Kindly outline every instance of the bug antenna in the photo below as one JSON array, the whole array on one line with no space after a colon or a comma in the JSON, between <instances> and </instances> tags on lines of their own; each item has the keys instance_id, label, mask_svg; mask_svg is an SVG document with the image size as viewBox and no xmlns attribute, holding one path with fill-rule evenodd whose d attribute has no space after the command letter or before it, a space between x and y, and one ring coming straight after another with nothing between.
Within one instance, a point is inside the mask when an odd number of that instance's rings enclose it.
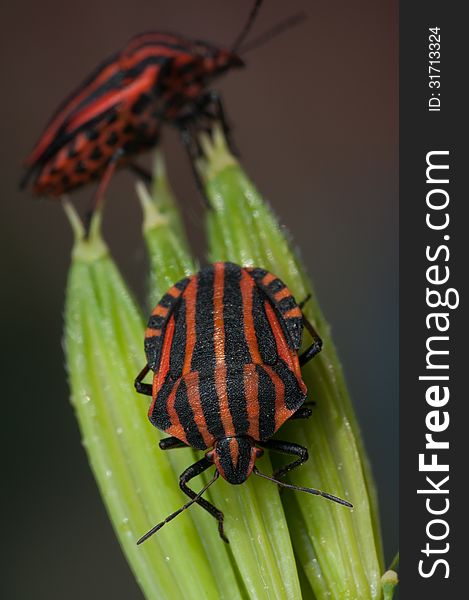
<instances>
[{"instance_id":1,"label":"bug antenna","mask_svg":"<svg viewBox=\"0 0 469 600\"><path fill-rule=\"evenodd\" d=\"M321 496L327 499L337 503L348 507L353 508L353 505L349 502L338 497L323 491L312 488L307 488L290 484L280 481L261 472L254 466L253 472L257 475L268 480L273 482L283 487L294 490L306 492L314 495Z\"/></svg>"},{"instance_id":2,"label":"bug antenna","mask_svg":"<svg viewBox=\"0 0 469 600\"><path fill-rule=\"evenodd\" d=\"M243 28L234 42L231 49L231 53L236 53L242 43L246 37L249 33L256 18L259 10L264 0L256 0L256 1Z\"/></svg>"},{"instance_id":3,"label":"bug antenna","mask_svg":"<svg viewBox=\"0 0 469 600\"><path fill-rule=\"evenodd\" d=\"M286 31L304 22L307 18L306 13L300 12L289 17L275 25L270 29L261 34L250 42L239 48L239 53L243 55L263 45L279 35L283 34Z\"/></svg>"},{"instance_id":4,"label":"bug antenna","mask_svg":"<svg viewBox=\"0 0 469 600\"><path fill-rule=\"evenodd\" d=\"M213 478L198 492L196 496L184 505L179 509L167 517L161 522L156 525L145 534L137 541L137 545L141 544L158 531L166 524L192 505L192 504L196 503L209 487L217 480L219 476L219 472L215 471Z\"/></svg>"}]
</instances>

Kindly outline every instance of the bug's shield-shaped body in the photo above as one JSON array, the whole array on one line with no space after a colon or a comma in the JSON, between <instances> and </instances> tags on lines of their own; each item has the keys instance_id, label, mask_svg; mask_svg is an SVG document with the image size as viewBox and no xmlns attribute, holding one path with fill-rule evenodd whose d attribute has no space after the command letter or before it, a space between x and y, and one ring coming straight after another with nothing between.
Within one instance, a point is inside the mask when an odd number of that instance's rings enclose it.
<instances>
[{"instance_id":1,"label":"bug's shield-shaped body","mask_svg":"<svg viewBox=\"0 0 469 600\"><path fill-rule=\"evenodd\" d=\"M216 441L245 436L257 441L268 440L278 429L305 401L306 389L301 376L298 355L303 327L301 311L287 287L271 273L257 268L243 268L231 263L219 263L209 266L174 285L163 297L152 313L146 332L145 347L149 367L155 372L153 382L153 401L149 410L149 418L155 426L189 445L199 449L212 448Z\"/></svg>"},{"instance_id":2,"label":"bug's shield-shaped body","mask_svg":"<svg viewBox=\"0 0 469 600\"><path fill-rule=\"evenodd\" d=\"M28 170L22 182L25 186L30 177L35 173L34 192L40 195L60 196L102 176L113 160L118 167L124 165L135 155L158 144L162 123L177 124L191 113L197 114L197 101L212 80L231 68L242 65L242 61L229 51L204 42L198 42L176 35L157 32L148 32L134 36L123 49L106 60L59 106L26 162Z\"/></svg>"}]
</instances>

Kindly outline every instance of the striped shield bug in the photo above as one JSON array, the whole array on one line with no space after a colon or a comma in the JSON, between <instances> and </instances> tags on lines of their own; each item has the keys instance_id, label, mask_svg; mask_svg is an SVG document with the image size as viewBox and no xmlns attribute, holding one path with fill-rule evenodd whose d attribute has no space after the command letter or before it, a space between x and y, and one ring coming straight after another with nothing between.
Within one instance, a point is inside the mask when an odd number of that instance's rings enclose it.
<instances>
[{"instance_id":1,"label":"striped shield bug","mask_svg":"<svg viewBox=\"0 0 469 600\"><path fill-rule=\"evenodd\" d=\"M220 475L231 484L242 484L252 473L271 480L281 486L321 496L351 508L351 503L325 492L284 483L279 478L308 460L308 449L294 443L271 439L284 422L290 419L310 417L312 411L304 405L307 391L299 368L313 358L321 349L321 340L284 283L274 275L260 268L244 268L229 262L218 262L178 282L163 296L150 317L145 335L145 348L147 363L134 382L137 392L153 397L148 414L152 424L171 436L160 441L160 448L165 450L190 446L205 451L205 456L189 467L180 475L179 487L191 500L154 527L137 542L143 542L192 504L197 503L217 519L219 534L227 542L223 527L224 514L201 496ZM266 449L295 457L293 461L277 470L271 477L259 471L254 464ZM186 483L212 466L216 468L213 478L199 493L194 492ZM312 337L312 344L299 356L299 350L304 327ZM150 370L154 372L152 385L142 381Z\"/></svg>"},{"instance_id":2,"label":"striped shield bug","mask_svg":"<svg viewBox=\"0 0 469 600\"><path fill-rule=\"evenodd\" d=\"M139 34L130 40L124 48L101 63L69 97L65 99L55 112L26 162L27 169L21 183L23 188L33 176L33 192L38 195L46 195L57 198L95 180L100 180L93 202L93 209L100 204L114 170L125 165L142 175L146 172L134 162L135 156L155 146L159 141L163 124L170 124L181 130L182 138L193 158L194 154L192 128L219 119L229 135L228 127L219 95L209 88L212 82L226 72L245 65L238 53L255 19L263 0L256 0L244 27L230 49L176 35L152 31Z\"/></svg>"}]
</instances>

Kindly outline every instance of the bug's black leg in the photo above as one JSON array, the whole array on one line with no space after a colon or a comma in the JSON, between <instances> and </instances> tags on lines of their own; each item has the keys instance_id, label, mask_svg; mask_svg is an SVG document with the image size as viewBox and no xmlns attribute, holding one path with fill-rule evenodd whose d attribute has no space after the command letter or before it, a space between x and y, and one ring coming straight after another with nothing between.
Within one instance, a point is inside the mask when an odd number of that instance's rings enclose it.
<instances>
[{"instance_id":1,"label":"bug's black leg","mask_svg":"<svg viewBox=\"0 0 469 600\"><path fill-rule=\"evenodd\" d=\"M299 360L301 366L305 365L308 362L321 351L322 345L322 341L312 325L303 314L303 324L313 338L313 342L311 346L300 355Z\"/></svg>"},{"instance_id":2,"label":"bug's black leg","mask_svg":"<svg viewBox=\"0 0 469 600\"><path fill-rule=\"evenodd\" d=\"M302 446L290 442L286 442L278 440L270 440L263 442L255 442L263 448L283 454L297 456L297 460L294 461L277 470L273 473L273 477L277 478L281 477L291 470L296 468L309 459L308 450Z\"/></svg>"},{"instance_id":3,"label":"bug's black leg","mask_svg":"<svg viewBox=\"0 0 469 600\"><path fill-rule=\"evenodd\" d=\"M298 409L289 419L289 420L300 419L304 419L309 418L312 414L312 410L308 407L303 405L303 406Z\"/></svg>"},{"instance_id":4,"label":"bug's black leg","mask_svg":"<svg viewBox=\"0 0 469 600\"><path fill-rule=\"evenodd\" d=\"M165 450L167 450L177 448L187 448L188 446L183 442L177 438L172 436L171 437L165 438L161 440L160 439L159 445L160 449Z\"/></svg>"},{"instance_id":5,"label":"bug's black leg","mask_svg":"<svg viewBox=\"0 0 469 600\"><path fill-rule=\"evenodd\" d=\"M196 167L196 162L202 155L201 151L187 125L181 124L179 128L182 142L188 154L193 175L200 194L205 204L209 208L211 208L209 201L205 192L205 189L201 178Z\"/></svg>"},{"instance_id":6,"label":"bug's black leg","mask_svg":"<svg viewBox=\"0 0 469 600\"><path fill-rule=\"evenodd\" d=\"M153 183L153 176L151 172L138 164L136 162L130 161L127 165L129 169L141 178L145 182L149 184Z\"/></svg>"},{"instance_id":7,"label":"bug's black leg","mask_svg":"<svg viewBox=\"0 0 469 600\"><path fill-rule=\"evenodd\" d=\"M119 149L112 156L104 171L95 193L93 197L91 205L85 216L84 222L85 236L87 239L89 236L91 224L94 213L102 207L107 189L111 179L118 165L118 162L123 154L123 150Z\"/></svg>"},{"instance_id":8,"label":"bug's black leg","mask_svg":"<svg viewBox=\"0 0 469 600\"><path fill-rule=\"evenodd\" d=\"M223 102L218 92L214 90L210 90L202 99L202 105L205 105L205 111L207 106L211 104L214 108L215 114L212 115L208 114L212 118L219 120L222 127L223 131L228 147L234 156L239 157L240 154L233 140L232 132Z\"/></svg>"},{"instance_id":9,"label":"bug's black leg","mask_svg":"<svg viewBox=\"0 0 469 600\"><path fill-rule=\"evenodd\" d=\"M310 300L312 296L310 292L298 305L300 309L304 309L303 308L308 301Z\"/></svg>"},{"instance_id":10,"label":"bug's black leg","mask_svg":"<svg viewBox=\"0 0 469 600\"><path fill-rule=\"evenodd\" d=\"M205 457L188 467L180 476L179 481L180 488L183 492L192 499L196 498L197 494L185 484L189 481L213 465L213 463ZM220 537L227 543L229 543L229 541L225 535L223 525L224 517L223 513L210 503L203 498L198 498L196 502L198 504L211 514L218 522L218 529Z\"/></svg>"},{"instance_id":11,"label":"bug's black leg","mask_svg":"<svg viewBox=\"0 0 469 600\"><path fill-rule=\"evenodd\" d=\"M137 376L134 383L135 388L137 392L148 396L152 396L152 384L141 383L149 371L150 370L147 364Z\"/></svg>"}]
</instances>

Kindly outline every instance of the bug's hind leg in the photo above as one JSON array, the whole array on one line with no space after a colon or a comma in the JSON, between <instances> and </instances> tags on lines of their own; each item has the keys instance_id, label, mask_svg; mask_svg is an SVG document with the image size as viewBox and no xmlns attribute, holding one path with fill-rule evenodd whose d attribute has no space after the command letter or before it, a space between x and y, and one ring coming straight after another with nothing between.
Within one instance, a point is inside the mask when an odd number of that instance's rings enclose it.
<instances>
[{"instance_id":1,"label":"bug's hind leg","mask_svg":"<svg viewBox=\"0 0 469 600\"><path fill-rule=\"evenodd\" d=\"M90 233L90 229L94 213L102 208L105 199L105 195L111 179L117 167L119 159L122 157L122 151L120 148L111 158L104 171L95 193L92 200L91 205L86 214L84 222L85 232L85 237L88 238Z\"/></svg>"},{"instance_id":2,"label":"bug's hind leg","mask_svg":"<svg viewBox=\"0 0 469 600\"><path fill-rule=\"evenodd\" d=\"M290 471L298 467L308 460L309 457L307 449L297 444L278 440L270 440L263 442L257 442L258 445L266 449L283 454L297 456L298 458L294 461L280 468L273 473L273 477L277 478L281 477Z\"/></svg>"},{"instance_id":3,"label":"bug's hind leg","mask_svg":"<svg viewBox=\"0 0 469 600\"><path fill-rule=\"evenodd\" d=\"M176 448L187 448L188 446L183 442L177 438L172 436L160 440L159 445L160 449L164 450L168 450Z\"/></svg>"},{"instance_id":4,"label":"bug's hind leg","mask_svg":"<svg viewBox=\"0 0 469 600\"><path fill-rule=\"evenodd\" d=\"M193 500L197 497L196 493L185 484L189 481L213 465L213 463L205 457L188 467L180 476L179 481L180 489ZM225 537L223 524L224 518L223 512L219 511L216 507L203 498L199 497L195 502L198 504L213 516L218 522L218 529L220 537L227 543L230 541Z\"/></svg>"},{"instance_id":5,"label":"bug's hind leg","mask_svg":"<svg viewBox=\"0 0 469 600\"><path fill-rule=\"evenodd\" d=\"M148 396L152 396L152 384L141 383L149 371L150 370L148 365L146 365L137 376L134 382L134 385L137 392Z\"/></svg>"}]
</instances>

